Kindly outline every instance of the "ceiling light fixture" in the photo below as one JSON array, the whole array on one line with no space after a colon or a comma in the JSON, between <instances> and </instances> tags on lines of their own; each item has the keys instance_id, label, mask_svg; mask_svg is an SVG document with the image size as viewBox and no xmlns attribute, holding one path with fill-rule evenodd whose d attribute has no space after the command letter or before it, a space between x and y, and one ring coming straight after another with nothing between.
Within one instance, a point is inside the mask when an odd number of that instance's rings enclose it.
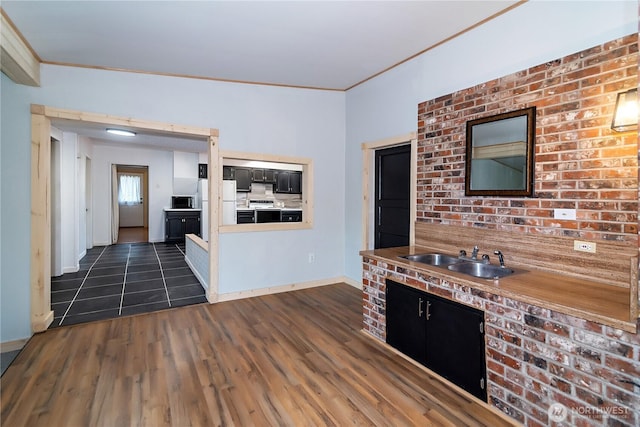
<instances>
[{"instance_id":1,"label":"ceiling light fixture","mask_svg":"<svg viewBox=\"0 0 640 427\"><path fill-rule=\"evenodd\" d=\"M136 133L131 131L120 129L111 128L107 128L106 130L107 132L115 135L131 137L136 136Z\"/></svg>"},{"instance_id":2,"label":"ceiling light fixture","mask_svg":"<svg viewBox=\"0 0 640 427\"><path fill-rule=\"evenodd\" d=\"M618 93L611 127L614 130L620 132L630 131L636 129L638 125L638 107L637 88Z\"/></svg>"}]
</instances>

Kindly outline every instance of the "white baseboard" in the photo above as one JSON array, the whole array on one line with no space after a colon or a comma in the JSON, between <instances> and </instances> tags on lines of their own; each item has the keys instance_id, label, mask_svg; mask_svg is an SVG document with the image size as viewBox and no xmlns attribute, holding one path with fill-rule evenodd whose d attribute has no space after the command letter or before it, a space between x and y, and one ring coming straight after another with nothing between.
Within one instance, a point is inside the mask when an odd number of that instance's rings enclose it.
<instances>
[{"instance_id":1,"label":"white baseboard","mask_svg":"<svg viewBox=\"0 0 640 427\"><path fill-rule=\"evenodd\" d=\"M22 339L4 342L0 343L0 352L8 352L17 350L21 350L27 342L29 338L24 338L26 339Z\"/></svg>"},{"instance_id":2,"label":"white baseboard","mask_svg":"<svg viewBox=\"0 0 640 427\"><path fill-rule=\"evenodd\" d=\"M64 267L63 268L63 274L79 272L79 264L74 265L76 266Z\"/></svg>"},{"instance_id":3,"label":"white baseboard","mask_svg":"<svg viewBox=\"0 0 640 427\"><path fill-rule=\"evenodd\" d=\"M340 277L324 279L300 283L257 289L221 294L218 295L217 302L229 301L253 297L280 293L285 292L305 289L335 284L343 282L355 287L360 288L362 287L356 282L341 275Z\"/></svg>"}]
</instances>

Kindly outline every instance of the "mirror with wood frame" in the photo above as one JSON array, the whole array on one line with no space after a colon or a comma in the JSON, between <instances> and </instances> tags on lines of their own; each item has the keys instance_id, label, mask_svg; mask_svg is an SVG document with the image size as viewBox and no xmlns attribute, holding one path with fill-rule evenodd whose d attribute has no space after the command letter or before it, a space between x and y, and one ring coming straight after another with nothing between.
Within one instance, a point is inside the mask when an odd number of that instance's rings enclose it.
<instances>
[{"instance_id":1,"label":"mirror with wood frame","mask_svg":"<svg viewBox=\"0 0 640 427\"><path fill-rule=\"evenodd\" d=\"M466 128L465 196L532 196L534 176L533 172L536 110L535 106L519 110L468 121Z\"/></svg>"}]
</instances>

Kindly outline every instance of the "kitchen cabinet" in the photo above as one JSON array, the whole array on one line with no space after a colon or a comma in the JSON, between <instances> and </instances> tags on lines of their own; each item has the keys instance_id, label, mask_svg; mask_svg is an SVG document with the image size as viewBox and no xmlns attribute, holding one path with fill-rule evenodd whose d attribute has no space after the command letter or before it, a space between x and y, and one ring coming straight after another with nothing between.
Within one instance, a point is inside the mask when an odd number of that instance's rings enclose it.
<instances>
[{"instance_id":1,"label":"kitchen cabinet","mask_svg":"<svg viewBox=\"0 0 640 427\"><path fill-rule=\"evenodd\" d=\"M279 193L302 194L302 173L298 171L279 171L277 175L276 180L275 192Z\"/></svg>"},{"instance_id":2,"label":"kitchen cabinet","mask_svg":"<svg viewBox=\"0 0 640 427\"><path fill-rule=\"evenodd\" d=\"M254 168L251 174L252 178L252 182L261 183L265 182L265 171L264 169L260 169Z\"/></svg>"},{"instance_id":3,"label":"kitchen cabinet","mask_svg":"<svg viewBox=\"0 0 640 427\"><path fill-rule=\"evenodd\" d=\"M302 210L285 210L281 211L281 222L301 222L302 220Z\"/></svg>"},{"instance_id":4,"label":"kitchen cabinet","mask_svg":"<svg viewBox=\"0 0 640 427\"><path fill-rule=\"evenodd\" d=\"M250 168L234 167L234 178L236 181L236 191L241 192L249 192L251 189L252 175L252 171Z\"/></svg>"},{"instance_id":5,"label":"kitchen cabinet","mask_svg":"<svg viewBox=\"0 0 640 427\"><path fill-rule=\"evenodd\" d=\"M275 184L276 182L277 171L272 169L265 169L264 172L264 182L267 183Z\"/></svg>"},{"instance_id":6,"label":"kitchen cabinet","mask_svg":"<svg viewBox=\"0 0 640 427\"><path fill-rule=\"evenodd\" d=\"M223 180L235 180L234 168L230 166L223 166Z\"/></svg>"},{"instance_id":7,"label":"kitchen cabinet","mask_svg":"<svg viewBox=\"0 0 640 427\"><path fill-rule=\"evenodd\" d=\"M423 292L395 282L387 280L386 289L386 311L387 343L413 359L423 364L426 359L426 338L425 315L426 296Z\"/></svg>"},{"instance_id":8,"label":"kitchen cabinet","mask_svg":"<svg viewBox=\"0 0 640 427\"><path fill-rule=\"evenodd\" d=\"M387 343L482 400L487 400L484 324L484 313L474 308L400 284L391 280L386 280Z\"/></svg>"},{"instance_id":9,"label":"kitchen cabinet","mask_svg":"<svg viewBox=\"0 0 640 427\"><path fill-rule=\"evenodd\" d=\"M201 237L201 226L200 222L201 210L178 210L176 211L165 211L165 242L185 241L185 234L195 234Z\"/></svg>"}]
</instances>

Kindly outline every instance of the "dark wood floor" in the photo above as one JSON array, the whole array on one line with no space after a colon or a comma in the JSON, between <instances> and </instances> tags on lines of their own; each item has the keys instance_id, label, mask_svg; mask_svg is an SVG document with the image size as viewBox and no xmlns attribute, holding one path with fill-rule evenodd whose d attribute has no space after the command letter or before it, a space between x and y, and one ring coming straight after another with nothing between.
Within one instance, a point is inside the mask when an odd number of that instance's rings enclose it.
<instances>
[{"instance_id":1,"label":"dark wood floor","mask_svg":"<svg viewBox=\"0 0 640 427\"><path fill-rule=\"evenodd\" d=\"M350 425L373 426L495 426L512 425L505 417L444 385L428 373L361 332L361 291L344 284L329 286L212 305L204 304L50 330L33 337L2 377L1 420L5 426L155 426L341 426Z\"/></svg>"}]
</instances>

